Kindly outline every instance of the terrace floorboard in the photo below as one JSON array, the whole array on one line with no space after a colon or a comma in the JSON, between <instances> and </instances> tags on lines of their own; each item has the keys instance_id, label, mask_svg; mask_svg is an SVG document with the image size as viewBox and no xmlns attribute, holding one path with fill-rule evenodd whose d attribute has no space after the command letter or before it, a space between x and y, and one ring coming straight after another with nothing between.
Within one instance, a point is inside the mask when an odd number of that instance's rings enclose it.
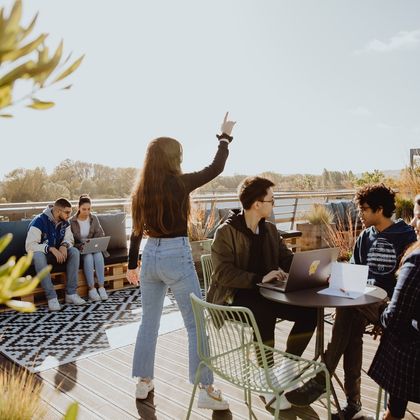
<instances>
[{"instance_id":1,"label":"terrace floorboard","mask_svg":"<svg viewBox=\"0 0 420 420\"><path fill-rule=\"evenodd\" d=\"M79 404L79 420L107 419L111 420L142 419L148 420L159 419L184 419L186 414L192 389L187 380L188 372L187 332L183 329L159 336L155 364L155 391L149 394L148 399L142 402L134 400L135 382L130 376L134 344L87 358L52 369L47 370L38 374L43 384L42 397L46 404L48 420L60 419L70 403L76 400ZM243 402L243 394L241 390L216 377L216 382L230 403L230 412L213 412L194 408L192 419L248 419L247 407ZM302 419L327 419L327 412L323 399L306 408L295 408L281 412L281 418L293 420ZM363 372L362 377L362 402L366 414L375 415L378 386ZM364 340L364 352L363 369L367 370L379 343L367 335ZM285 341L292 324L285 321L277 324L276 337L277 348L285 349ZM264 404L257 395L253 395L253 408L259 420L270 419L274 416L264 408ZM420 405L410 403L405 419L420 419ZM9 370L14 364L0 354L0 369ZM310 359L314 353L314 337L303 356ZM345 401L344 395L339 387L335 386L341 403ZM336 373L342 381L343 373L341 363ZM332 328L326 323L326 342Z\"/></svg>"}]
</instances>

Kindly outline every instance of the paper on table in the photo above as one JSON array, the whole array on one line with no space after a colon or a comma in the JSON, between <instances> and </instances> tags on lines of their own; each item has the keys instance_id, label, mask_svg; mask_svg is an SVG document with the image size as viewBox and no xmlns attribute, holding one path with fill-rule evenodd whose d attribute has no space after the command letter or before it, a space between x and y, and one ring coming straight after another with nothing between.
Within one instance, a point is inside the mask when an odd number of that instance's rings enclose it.
<instances>
[{"instance_id":1,"label":"paper on table","mask_svg":"<svg viewBox=\"0 0 420 420\"><path fill-rule=\"evenodd\" d=\"M367 294L376 289L376 287L372 286L366 286L363 292L345 291L343 291L339 289L334 289L328 288L321 290L317 292L319 294L333 296L355 299L356 299L364 294Z\"/></svg>"},{"instance_id":2,"label":"paper on table","mask_svg":"<svg viewBox=\"0 0 420 420\"><path fill-rule=\"evenodd\" d=\"M329 287L318 292L320 294L355 299L373 290L375 288L367 287L368 267L367 265L361 265L333 262L329 283Z\"/></svg>"}]
</instances>

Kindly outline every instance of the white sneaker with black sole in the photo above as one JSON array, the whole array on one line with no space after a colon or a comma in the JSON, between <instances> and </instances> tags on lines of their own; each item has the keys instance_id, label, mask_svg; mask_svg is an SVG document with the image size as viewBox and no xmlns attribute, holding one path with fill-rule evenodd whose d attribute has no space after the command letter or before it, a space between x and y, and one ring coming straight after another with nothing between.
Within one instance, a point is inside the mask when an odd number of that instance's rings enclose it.
<instances>
[{"instance_id":1,"label":"white sneaker with black sole","mask_svg":"<svg viewBox=\"0 0 420 420\"><path fill-rule=\"evenodd\" d=\"M154 390L154 385L152 380L151 379L148 383L142 380L140 378L136 386L136 399L138 399L142 400L147 398L150 391Z\"/></svg>"}]
</instances>

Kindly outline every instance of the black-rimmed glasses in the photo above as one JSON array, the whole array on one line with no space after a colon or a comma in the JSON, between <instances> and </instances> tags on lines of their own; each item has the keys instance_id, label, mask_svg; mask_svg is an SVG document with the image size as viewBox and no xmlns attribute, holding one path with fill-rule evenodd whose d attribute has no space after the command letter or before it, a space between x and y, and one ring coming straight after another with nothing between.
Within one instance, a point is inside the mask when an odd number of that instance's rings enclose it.
<instances>
[{"instance_id":1,"label":"black-rimmed glasses","mask_svg":"<svg viewBox=\"0 0 420 420\"><path fill-rule=\"evenodd\" d=\"M257 200L260 202L266 202L271 203L274 207L275 202L274 198L270 200Z\"/></svg>"}]
</instances>

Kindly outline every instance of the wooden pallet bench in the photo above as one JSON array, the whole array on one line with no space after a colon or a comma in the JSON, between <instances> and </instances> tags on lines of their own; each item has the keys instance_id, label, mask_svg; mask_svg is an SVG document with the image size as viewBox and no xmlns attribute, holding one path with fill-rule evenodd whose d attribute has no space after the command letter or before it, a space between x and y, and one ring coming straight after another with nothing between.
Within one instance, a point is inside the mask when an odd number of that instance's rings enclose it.
<instances>
[{"instance_id":1,"label":"wooden pallet bench","mask_svg":"<svg viewBox=\"0 0 420 420\"><path fill-rule=\"evenodd\" d=\"M288 231L278 229L279 232L283 239L291 250L294 252L297 252L301 250L299 239L302 235L302 232L298 230L286 230Z\"/></svg>"},{"instance_id":2,"label":"wooden pallet bench","mask_svg":"<svg viewBox=\"0 0 420 420\"><path fill-rule=\"evenodd\" d=\"M109 291L118 290L129 286L130 285L126 279L127 263L124 262L105 266L105 288ZM64 301L66 274L65 272L55 272L50 275L59 300ZM37 305L46 303L45 293L42 287L38 286L33 292L22 297L21 300L31 302ZM87 297L88 293L88 286L82 269L80 269L78 273L78 280L77 293L83 297Z\"/></svg>"},{"instance_id":3,"label":"wooden pallet bench","mask_svg":"<svg viewBox=\"0 0 420 420\"><path fill-rule=\"evenodd\" d=\"M121 289L130 285L126 279L128 250L125 223L126 214L122 212L115 213L97 214L98 218L106 235L111 237L108 249L110 256L105 258L105 286L108 291ZM0 256L0 265L4 264L12 254L18 258L25 254L25 243L28 226L31 220L22 220L11 222L0 222L0 237L7 233L13 233L13 240ZM65 266L57 266L52 269L51 278L59 300L64 300L66 275L65 272ZM37 304L42 304L46 302L45 294L43 289L40 285L31 293L21 298L21 300L31 302ZM83 297L88 295L88 288L83 271L80 266L78 277L78 284L77 293ZM34 275L35 273L33 268L28 270L28 274ZM5 309L0 306L0 310Z\"/></svg>"}]
</instances>

